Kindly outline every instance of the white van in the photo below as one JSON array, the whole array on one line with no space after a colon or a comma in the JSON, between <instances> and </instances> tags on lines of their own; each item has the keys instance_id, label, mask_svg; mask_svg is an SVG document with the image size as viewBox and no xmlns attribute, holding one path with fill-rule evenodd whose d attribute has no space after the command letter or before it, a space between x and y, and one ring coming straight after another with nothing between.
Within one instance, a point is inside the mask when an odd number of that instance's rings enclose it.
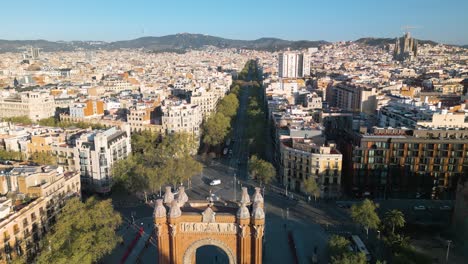
<instances>
[{"instance_id":1,"label":"white van","mask_svg":"<svg viewBox=\"0 0 468 264\"><path fill-rule=\"evenodd\" d=\"M212 180L210 183L210 186L220 185L221 184L221 180L219 179L214 179L216 180Z\"/></svg>"}]
</instances>

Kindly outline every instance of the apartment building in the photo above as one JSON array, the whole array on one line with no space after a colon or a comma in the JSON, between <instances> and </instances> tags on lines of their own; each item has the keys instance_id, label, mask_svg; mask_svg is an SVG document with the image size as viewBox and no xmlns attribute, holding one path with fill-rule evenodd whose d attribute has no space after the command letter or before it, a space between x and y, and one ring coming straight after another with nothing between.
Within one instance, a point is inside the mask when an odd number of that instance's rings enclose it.
<instances>
[{"instance_id":1,"label":"apartment building","mask_svg":"<svg viewBox=\"0 0 468 264\"><path fill-rule=\"evenodd\" d=\"M184 101L167 101L161 108L162 112L162 125L164 130L167 134L171 133L180 132L184 132L189 133L197 137L200 136L200 126L202 122L203 118L203 114L198 105L189 104Z\"/></svg>"},{"instance_id":2,"label":"apartment building","mask_svg":"<svg viewBox=\"0 0 468 264\"><path fill-rule=\"evenodd\" d=\"M375 197L390 197L440 199L448 199L454 197L456 185L459 177L463 175L463 169L468 166L468 130L444 129L412 129L381 128L375 127L368 134L365 128L342 139L343 144L341 150L345 158L344 163L347 177L343 180L349 188L348 191L359 196L366 193Z\"/></svg>"},{"instance_id":3,"label":"apartment building","mask_svg":"<svg viewBox=\"0 0 468 264\"><path fill-rule=\"evenodd\" d=\"M52 144L57 143L64 142L65 140L65 135L62 133L45 133L43 134L35 135L31 135L30 143L29 141L27 144L27 149L28 153L26 154L30 155L36 152L51 153L52 149Z\"/></svg>"},{"instance_id":4,"label":"apartment building","mask_svg":"<svg viewBox=\"0 0 468 264\"><path fill-rule=\"evenodd\" d=\"M2 243L0 243L0 263L9 263L18 256L26 256L27 261L31 261L38 252L40 240L55 221L55 214L63 205L65 200L69 197L74 196L80 196L81 191L80 176L78 172L63 171L63 168L58 166L23 166L14 168L9 171L4 171L0 172L0 192L3 194L0 197L0 236ZM4 195L8 193L8 197Z\"/></svg>"},{"instance_id":5,"label":"apartment building","mask_svg":"<svg viewBox=\"0 0 468 264\"><path fill-rule=\"evenodd\" d=\"M211 92L213 91L208 91L203 88L198 88L190 94L190 97L189 102L194 105L198 105L199 108L204 118L208 117L216 108L218 101L222 96L219 95L219 93ZM214 89L212 90L216 90L218 89Z\"/></svg>"},{"instance_id":6,"label":"apartment building","mask_svg":"<svg viewBox=\"0 0 468 264\"><path fill-rule=\"evenodd\" d=\"M0 97L0 118L12 117L19 116L26 116L35 121L46 118L54 116L55 112L55 105L54 98L49 93L43 92L24 92L16 94L12 94L6 97Z\"/></svg>"},{"instance_id":7,"label":"apartment building","mask_svg":"<svg viewBox=\"0 0 468 264\"><path fill-rule=\"evenodd\" d=\"M287 138L281 140L280 149L280 172L283 184L288 188L297 192L305 192L303 182L310 177L314 177L317 183L320 188L322 197L339 197L341 193L341 183L342 155L337 149L335 144L333 143L327 145L323 144L322 145L314 143L314 139L304 138Z\"/></svg>"},{"instance_id":8,"label":"apartment building","mask_svg":"<svg viewBox=\"0 0 468 264\"><path fill-rule=\"evenodd\" d=\"M298 78L304 76L304 54L298 52L292 51L288 51L279 53L278 57L279 61L278 68L278 74L280 78ZM310 75L310 60L305 60L308 61L308 67L306 66L306 70L308 69L308 75Z\"/></svg>"},{"instance_id":9,"label":"apartment building","mask_svg":"<svg viewBox=\"0 0 468 264\"><path fill-rule=\"evenodd\" d=\"M362 112L370 115L374 114L377 107L377 92L375 88L362 85L357 85L350 83L339 83L332 88L333 92L333 101L332 106L334 106L347 111Z\"/></svg>"},{"instance_id":10,"label":"apartment building","mask_svg":"<svg viewBox=\"0 0 468 264\"><path fill-rule=\"evenodd\" d=\"M113 127L106 130L97 130L81 134L76 140L74 148L74 164L79 169L83 186L83 189L100 193L105 193L109 192L112 184L112 175L111 171L113 163L119 160L126 158L131 152L131 145L130 130L127 125L125 130L120 129Z\"/></svg>"},{"instance_id":11,"label":"apartment building","mask_svg":"<svg viewBox=\"0 0 468 264\"><path fill-rule=\"evenodd\" d=\"M76 103L70 106L70 117L75 118L92 118L99 117L104 115L104 102L99 100L87 100L86 102L82 103Z\"/></svg>"}]
</instances>

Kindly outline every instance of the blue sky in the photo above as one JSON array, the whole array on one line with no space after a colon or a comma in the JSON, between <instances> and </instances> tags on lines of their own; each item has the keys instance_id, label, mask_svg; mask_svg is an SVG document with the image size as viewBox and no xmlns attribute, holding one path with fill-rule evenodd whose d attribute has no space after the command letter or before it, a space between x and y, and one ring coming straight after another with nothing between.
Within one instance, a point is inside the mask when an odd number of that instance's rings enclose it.
<instances>
[{"instance_id":1,"label":"blue sky","mask_svg":"<svg viewBox=\"0 0 468 264\"><path fill-rule=\"evenodd\" d=\"M363 37L397 37L404 31L400 28L405 25L418 26L411 32L415 37L453 44L468 44L468 0L320 0L236 0L232 1L220 0L70 0L2 0L0 4L0 39L92 40L102 40L109 41L131 39L144 36L158 36L183 32L198 33L237 39L254 39L262 37L276 37L293 40L326 40L330 41L353 40Z\"/></svg>"}]
</instances>

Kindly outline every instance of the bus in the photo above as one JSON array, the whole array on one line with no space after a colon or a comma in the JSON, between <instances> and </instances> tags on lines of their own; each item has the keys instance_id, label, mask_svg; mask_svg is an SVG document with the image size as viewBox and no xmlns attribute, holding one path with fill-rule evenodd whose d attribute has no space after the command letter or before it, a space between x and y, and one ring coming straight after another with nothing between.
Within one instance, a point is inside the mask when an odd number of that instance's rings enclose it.
<instances>
[{"instance_id":1,"label":"bus","mask_svg":"<svg viewBox=\"0 0 468 264\"><path fill-rule=\"evenodd\" d=\"M362 253L361 252L365 254L367 261L370 261L371 259L371 255L362 241L358 235L352 235L351 238L352 241L354 246L355 252L360 253Z\"/></svg>"}]
</instances>

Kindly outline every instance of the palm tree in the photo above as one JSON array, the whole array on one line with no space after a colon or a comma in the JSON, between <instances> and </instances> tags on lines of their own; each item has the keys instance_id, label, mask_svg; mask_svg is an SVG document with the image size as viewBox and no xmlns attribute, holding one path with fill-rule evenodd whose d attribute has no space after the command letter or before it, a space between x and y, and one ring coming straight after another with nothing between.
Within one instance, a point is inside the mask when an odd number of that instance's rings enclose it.
<instances>
[{"instance_id":1,"label":"palm tree","mask_svg":"<svg viewBox=\"0 0 468 264\"><path fill-rule=\"evenodd\" d=\"M387 211L384 218L384 223L387 225L391 226L392 234L394 234L395 228L396 227L402 228L405 224L405 220L404 215L401 211L397 210L389 210L391 211Z\"/></svg>"}]
</instances>

